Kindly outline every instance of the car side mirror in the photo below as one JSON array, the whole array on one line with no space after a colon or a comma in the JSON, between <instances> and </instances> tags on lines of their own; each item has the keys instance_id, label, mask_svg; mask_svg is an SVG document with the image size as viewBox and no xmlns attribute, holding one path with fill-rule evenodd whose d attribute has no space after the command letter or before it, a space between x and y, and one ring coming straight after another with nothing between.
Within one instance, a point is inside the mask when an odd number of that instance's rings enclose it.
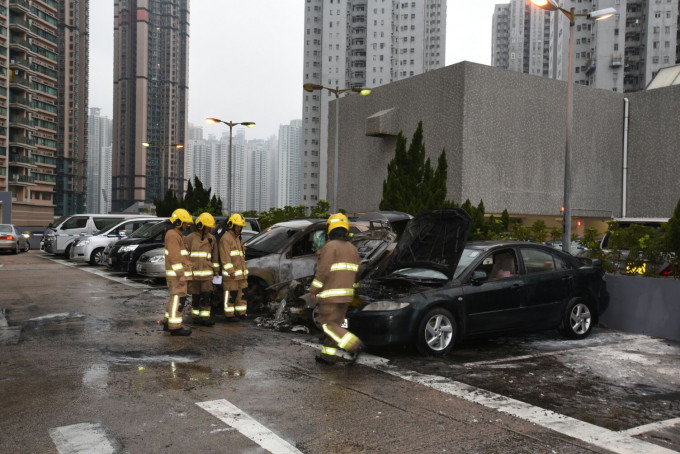
<instances>
[{"instance_id":1,"label":"car side mirror","mask_svg":"<svg viewBox=\"0 0 680 454\"><path fill-rule=\"evenodd\" d=\"M484 283L484 282L488 280L488 276L486 272L477 270L472 273L471 282L474 285L480 285Z\"/></svg>"},{"instance_id":2,"label":"car side mirror","mask_svg":"<svg viewBox=\"0 0 680 454\"><path fill-rule=\"evenodd\" d=\"M602 263L600 259L592 259L592 261L591 263L594 268L602 268Z\"/></svg>"}]
</instances>

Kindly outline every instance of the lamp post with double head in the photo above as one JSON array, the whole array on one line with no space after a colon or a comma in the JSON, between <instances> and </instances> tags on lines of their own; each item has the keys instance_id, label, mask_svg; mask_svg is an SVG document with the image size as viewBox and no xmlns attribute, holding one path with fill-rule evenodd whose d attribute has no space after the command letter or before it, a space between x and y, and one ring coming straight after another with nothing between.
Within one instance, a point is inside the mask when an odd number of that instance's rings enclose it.
<instances>
[{"instance_id":1,"label":"lamp post with double head","mask_svg":"<svg viewBox=\"0 0 680 454\"><path fill-rule=\"evenodd\" d=\"M227 172L229 176L229 194L227 198L227 212L230 217L232 213L231 211L232 207L231 204L233 184L232 185L233 177L231 172L232 170L232 130L233 126L241 125L250 128L256 127L256 123L252 122L241 122L223 121L219 119L211 117L207 117L205 121L209 124L213 124L222 123L229 127L229 137L228 160L228 168Z\"/></svg>"},{"instance_id":2,"label":"lamp post with double head","mask_svg":"<svg viewBox=\"0 0 680 454\"><path fill-rule=\"evenodd\" d=\"M567 17L569 21L569 44L568 52L567 105L566 134L564 176L563 225L562 250L569 253L571 244L571 147L573 108L573 75L574 71L573 62L573 47L574 35L573 31L576 17L584 17L590 20L603 20L612 17L617 11L613 8L607 8L587 13L577 13L573 7L568 10L560 7L555 0L531 0L532 4L539 8L549 11L559 11Z\"/></svg>"},{"instance_id":3,"label":"lamp post with double head","mask_svg":"<svg viewBox=\"0 0 680 454\"><path fill-rule=\"evenodd\" d=\"M165 150L169 151L173 149L178 150L178 151L183 149L184 145L180 143L163 144L154 142L142 142L143 147L152 149L157 148L164 150L160 155L160 170L161 168L160 177L162 179L164 174L167 174L167 181L171 180L169 169L166 168L167 164L167 161L170 161L170 156L166 161L166 155ZM174 178L179 181L176 190L183 189L184 183L184 178ZM160 197L163 197L163 193L172 186L168 184L168 188L163 188L163 183L161 179L161 187L159 188L161 192Z\"/></svg>"},{"instance_id":4,"label":"lamp post with double head","mask_svg":"<svg viewBox=\"0 0 680 454\"><path fill-rule=\"evenodd\" d=\"M337 199L338 179L338 158L339 136L339 103L338 99L341 94L347 92L356 92L363 96L369 95L372 91L367 88L346 88L340 89L339 87L331 88L316 84L308 83L303 85L303 89L308 92L312 92L325 89L334 94L336 99L335 114L335 127L333 173L333 199L331 208L333 213L338 213Z\"/></svg>"}]
</instances>

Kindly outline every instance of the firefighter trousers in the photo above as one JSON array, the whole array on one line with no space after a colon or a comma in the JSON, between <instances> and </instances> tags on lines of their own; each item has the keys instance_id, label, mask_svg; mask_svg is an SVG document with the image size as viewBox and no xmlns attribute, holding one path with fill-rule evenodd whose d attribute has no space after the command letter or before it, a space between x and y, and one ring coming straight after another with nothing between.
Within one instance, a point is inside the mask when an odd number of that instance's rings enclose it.
<instances>
[{"instance_id":1,"label":"firefighter trousers","mask_svg":"<svg viewBox=\"0 0 680 454\"><path fill-rule=\"evenodd\" d=\"M247 302L243 293L243 289L239 289L237 290L226 290L224 294L224 313L225 317L230 318L237 316L243 316L246 314L247 306Z\"/></svg>"},{"instance_id":2,"label":"firefighter trousers","mask_svg":"<svg viewBox=\"0 0 680 454\"><path fill-rule=\"evenodd\" d=\"M344 320L348 307L349 303L319 303L319 313L318 320L321 325L325 335L325 339L322 346L321 355L328 360L335 360L338 347L352 354L362 344L357 336L352 333L341 326Z\"/></svg>"},{"instance_id":3,"label":"firefighter trousers","mask_svg":"<svg viewBox=\"0 0 680 454\"><path fill-rule=\"evenodd\" d=\"M168 328L170 331L182 328L182 313L180 308L183 308L187 293L187 284L180 285L178 279L173 279L169 278L166 279L168 288L170 294L168 302L167 301L164 317L164 323L167 323Z\"/></svg>"},{"instance_id":4,"label":"firefighter trousers","mask_svg":"<svg viewBox=\"0 0 680 454\"><path fill-rule=\"evenodd\" d=\"M197 319L208 319L211 314L211 299L213 287L211 280L191 280L188 285L188 290L192 295L192 316Z\"/></svg>"}]
</instances>

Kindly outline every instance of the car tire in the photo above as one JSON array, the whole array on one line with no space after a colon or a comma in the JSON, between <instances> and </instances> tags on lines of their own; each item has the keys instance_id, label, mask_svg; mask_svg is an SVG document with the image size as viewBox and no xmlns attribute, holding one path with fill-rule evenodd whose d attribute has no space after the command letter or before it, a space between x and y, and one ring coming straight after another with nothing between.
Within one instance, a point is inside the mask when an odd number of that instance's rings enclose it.
<instances>
[{"instance_id":1,"label":"car tire","mask_svg":"<svg viewBox=\"0 0 680 454\"><path fill-rule=\"evenodd\" d=\"M563 335L571 339L582 339L588 336L592 332L593 318L591 309L583 298L573 298L567 306L560 330Z\"/></svg>"},{"instance_id":2,"label":"car tire","mask_svg":"<svg viewBox=\"0 0 680 454\"><path fill-rule=\"evenodd\" d=\"M24 250L22 251L25 252L29 252L30 248L30 244L27 240L26 245L26 246Z\"/></svg>"},{"instance_id":3,"label":"car tire","mask_svg":"<svg viewBox=\"0 0 680 454\"><path fill-rule=\"evenodd\" d=\"M323 330L321 325L318 319L319 315L319 305L317 304L313 309L311 315L311 319L314 326L318 329L322 331Z\"/></svg>"},{"instance_id":4,"label":"car tire","mask_svg":"<svg viewBox=\"0 0 680 454\"><path fill-rule=\"evenodd\" d=\"M72 245L73 244L69 244L65 249L63 254L66 259L69 259L70 257L70 252Z\"/></svg>"},{"instance_id":5,"label":"car tire","mask_svg":"<svg viewBox=\"0 0 680 454\"><path fill-rule=\"evenodd\" d=\"M105 248L96 248L91 254L89 261L90 265L95 266L99 265L101 262L104 249Z\"/></svg>"},{"instance_id":6,"label":"car tire","mask_svg":"<svg viewBox=\"0 0 680 454\"><path fill-rule=\"evenodd\" d=\"M457 332L456 320L449 310L439 307L429 310L418 324L415 340L415 346L420 353L426 356L444 356L452 349L455 343Z\"/></svg>"},{"instance_id":7,"label":"car tire","mask_svg":"<svg viewBox=\"0 0 680 454\"><path fill-rule=\"evenodd\" d=\"M17 255L19 252L20 251L19 248L18 241L13 251L12 250L12 254Z\"/></svg>"}]
</instances>

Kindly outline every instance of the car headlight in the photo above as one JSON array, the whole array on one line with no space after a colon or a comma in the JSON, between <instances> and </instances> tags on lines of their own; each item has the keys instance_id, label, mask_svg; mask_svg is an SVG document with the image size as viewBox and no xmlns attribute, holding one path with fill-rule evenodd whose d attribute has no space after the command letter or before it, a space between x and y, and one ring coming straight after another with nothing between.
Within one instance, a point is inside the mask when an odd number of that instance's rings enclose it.
<instances>
[{"instance_id":1,"label":"car headlight","mask_svg":"<svg viewBox=\"0 0 680 454\"><path fill-rule=\"evenodd\" d=\"M402 309L411 305L407 302L381 301L377 301L368 304L362 308L362 311L393 311Z\"/></svg>"},{"instance_id":2,"label":"car headlight","mask_svg":"<svg viewBox=\"0 0 680 454\"><path fill-rule=\"evenodd\" d=\"M89 239L86 239L82 240L78 240L76 244L79 246L83 246L87 245L92 241Z\"/></svg>"},{"instance_id":3,"label":"car headlight","mask_svg":"<svg viewBox=\"0 0 680 454\"><path fill-rule=\"evenodd\" d=\"M139 246L135 244L136 245L129 245L123 246L118 250L121 252L128 252L133 251Z\"/></svg>"},{"instance_id":4,"label":"car headlight","mask_svg":"<svg viewBox=\"0 0 680 454\"><path fill-rule=\"evenodd\" d=\"M154 256L149 259L149 262L152 263L164 263L165 261L165 257L162 255L158 255L160 256Z\"/></svg>"}]
</instances>

